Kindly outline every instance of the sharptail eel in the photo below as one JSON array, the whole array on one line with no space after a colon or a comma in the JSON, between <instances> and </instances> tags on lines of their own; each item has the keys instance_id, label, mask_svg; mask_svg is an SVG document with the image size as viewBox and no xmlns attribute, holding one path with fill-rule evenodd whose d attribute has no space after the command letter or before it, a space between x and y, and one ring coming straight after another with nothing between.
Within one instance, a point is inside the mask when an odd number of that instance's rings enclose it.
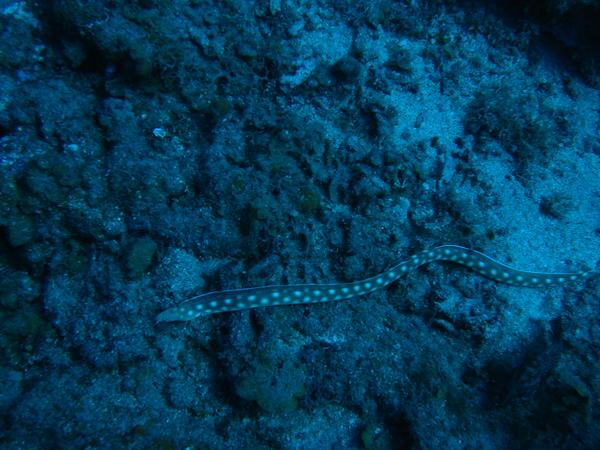
<instances>
[{"instance_id":1,"label":"sharptail eel","mask_svg":"<svg viewBox=\"0 0 600 450\"><path fill-rule=\"evenodd\" d=\"M180 305L167 309L157 316L156 322L187 321L203 316L225 312L280 305L307 304L344 300L364 295L383 288L394 282L408 272L422 265L437 261L451 261L467 267L492 280L516 286L537 287L558 285L600 275L600 272L590 271L584 272L558 273L533 272L516 269L500 262L478 251L455 245L444 245L414 254L406 260L375 276L359 281L344 283L275 285L206 293L189 299Z\"/></svg>"}]
</instances>

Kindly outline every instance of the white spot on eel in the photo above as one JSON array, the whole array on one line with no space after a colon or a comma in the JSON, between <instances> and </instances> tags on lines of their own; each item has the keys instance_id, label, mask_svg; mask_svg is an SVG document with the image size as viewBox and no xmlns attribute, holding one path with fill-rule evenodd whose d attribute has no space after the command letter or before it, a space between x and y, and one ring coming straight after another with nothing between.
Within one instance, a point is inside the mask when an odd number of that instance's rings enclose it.
<instances>
[{"instance_id":1,"label":"white spot on eel","mask_svg":"<svg viewBox=\"0 0 600 450\"><path fill-rule=\"evenodd\" d=\"M157 316L156 322L188 321L198 317L217 313L280 305L279 297L287 305L335 301L353 298L381 289L399 279L403 274L424 264L437 261L451 261L468 267L472 270L490 279L514 286L533 287L556 285L561 285L568 281L575 281L594 276L600 276L599 272L592 271L575 273L555 273L533 272L516 269L498 261L478 251L455 245L445 245L418 253L382 273L358 282L298 285L266 286L235 290L211 292L194 297L179 305L165 310ZM236 298L236 303L232 303L232 298ZM260 302L254 301L260 297Z\"/></svg>"}]
</instances>

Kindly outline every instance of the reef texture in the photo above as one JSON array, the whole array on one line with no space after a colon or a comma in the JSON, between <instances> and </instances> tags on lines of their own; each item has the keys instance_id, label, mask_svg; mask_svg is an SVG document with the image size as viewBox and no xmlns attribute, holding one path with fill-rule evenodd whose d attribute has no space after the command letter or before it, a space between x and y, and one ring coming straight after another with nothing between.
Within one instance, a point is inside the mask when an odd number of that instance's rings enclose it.
<instances>
[{"instance_id":1,"label":"reef texture","mask_svg":"<svg viewBox=\"0 0 600 450\"><path fill-rule=\"evenodd\" d=\"M596 270L600 251L600 63L598 1L517 2L349 0L333 1L267 0L82 0L0 1L0 407L2 448L401 449L600 448L600 330L598 280L538 289L498 284L452 264L433 264L416 269L392 285L354 301L271 307L211 315L186 323L154 323L157 314L203 292L271 285L344 283L378 274L411 254L447 243L476 249L520 269L545 272Z\"/></svg>"}]
</instances>

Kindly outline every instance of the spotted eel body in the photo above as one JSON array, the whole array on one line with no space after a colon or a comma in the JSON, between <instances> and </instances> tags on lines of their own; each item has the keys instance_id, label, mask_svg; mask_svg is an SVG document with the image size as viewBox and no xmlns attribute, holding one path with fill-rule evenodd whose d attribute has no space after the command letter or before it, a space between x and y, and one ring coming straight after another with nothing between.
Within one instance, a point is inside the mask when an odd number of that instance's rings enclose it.
<instances>
[{"instance_id":1,"label":"spotted eel body","mask_svg":"<svg viewBox=\"0 0 600 450\"><path fill-rule=\"evenodd\" d=\"M451 261L467 267L490 279L516 286L535 287L558 285L594 276L600 275L600 273L592 271L573 273L554 273L532 272L515 269L475 250L453 245L444 245L428 250L422 251L413 255L408 259L375 276L360 281L344 283L283 285L276 285L234 290L211 292L194 297L179 305L165 310L157 316L156 322L187 321L198 317L217 313L280 305L306 304L351 299L381 289L397 280L406 273L422 265L437 261Z\"/></svg>"}]
</instances>

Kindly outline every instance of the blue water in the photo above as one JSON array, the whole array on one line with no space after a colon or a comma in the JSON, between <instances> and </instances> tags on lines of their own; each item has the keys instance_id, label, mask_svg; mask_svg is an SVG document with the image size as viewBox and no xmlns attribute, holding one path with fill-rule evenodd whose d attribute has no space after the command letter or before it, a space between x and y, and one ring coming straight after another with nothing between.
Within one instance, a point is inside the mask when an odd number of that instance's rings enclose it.
<instances>
[{"instance_id":1,"label":"blue water","mask_svg":"<svg viewBox=\"0 0 600 450\"><path fill-rule=\"evenodd\" d=\"M432 264L417 269L387 288L349 301L261 308L211 315L188 322L154 323L158 313L204 292L272 285L348 282L373 276L418 251L449 243L473 248L521 270L559 272L598 269L600 250L600 62L598 2L352 1L102 1L58 0L44 2L0 1L0 315L1 448L310 449L411 449L600 448L598 280L534 289L500 284L453 264Z\"/></svg>"}]
</instances>

